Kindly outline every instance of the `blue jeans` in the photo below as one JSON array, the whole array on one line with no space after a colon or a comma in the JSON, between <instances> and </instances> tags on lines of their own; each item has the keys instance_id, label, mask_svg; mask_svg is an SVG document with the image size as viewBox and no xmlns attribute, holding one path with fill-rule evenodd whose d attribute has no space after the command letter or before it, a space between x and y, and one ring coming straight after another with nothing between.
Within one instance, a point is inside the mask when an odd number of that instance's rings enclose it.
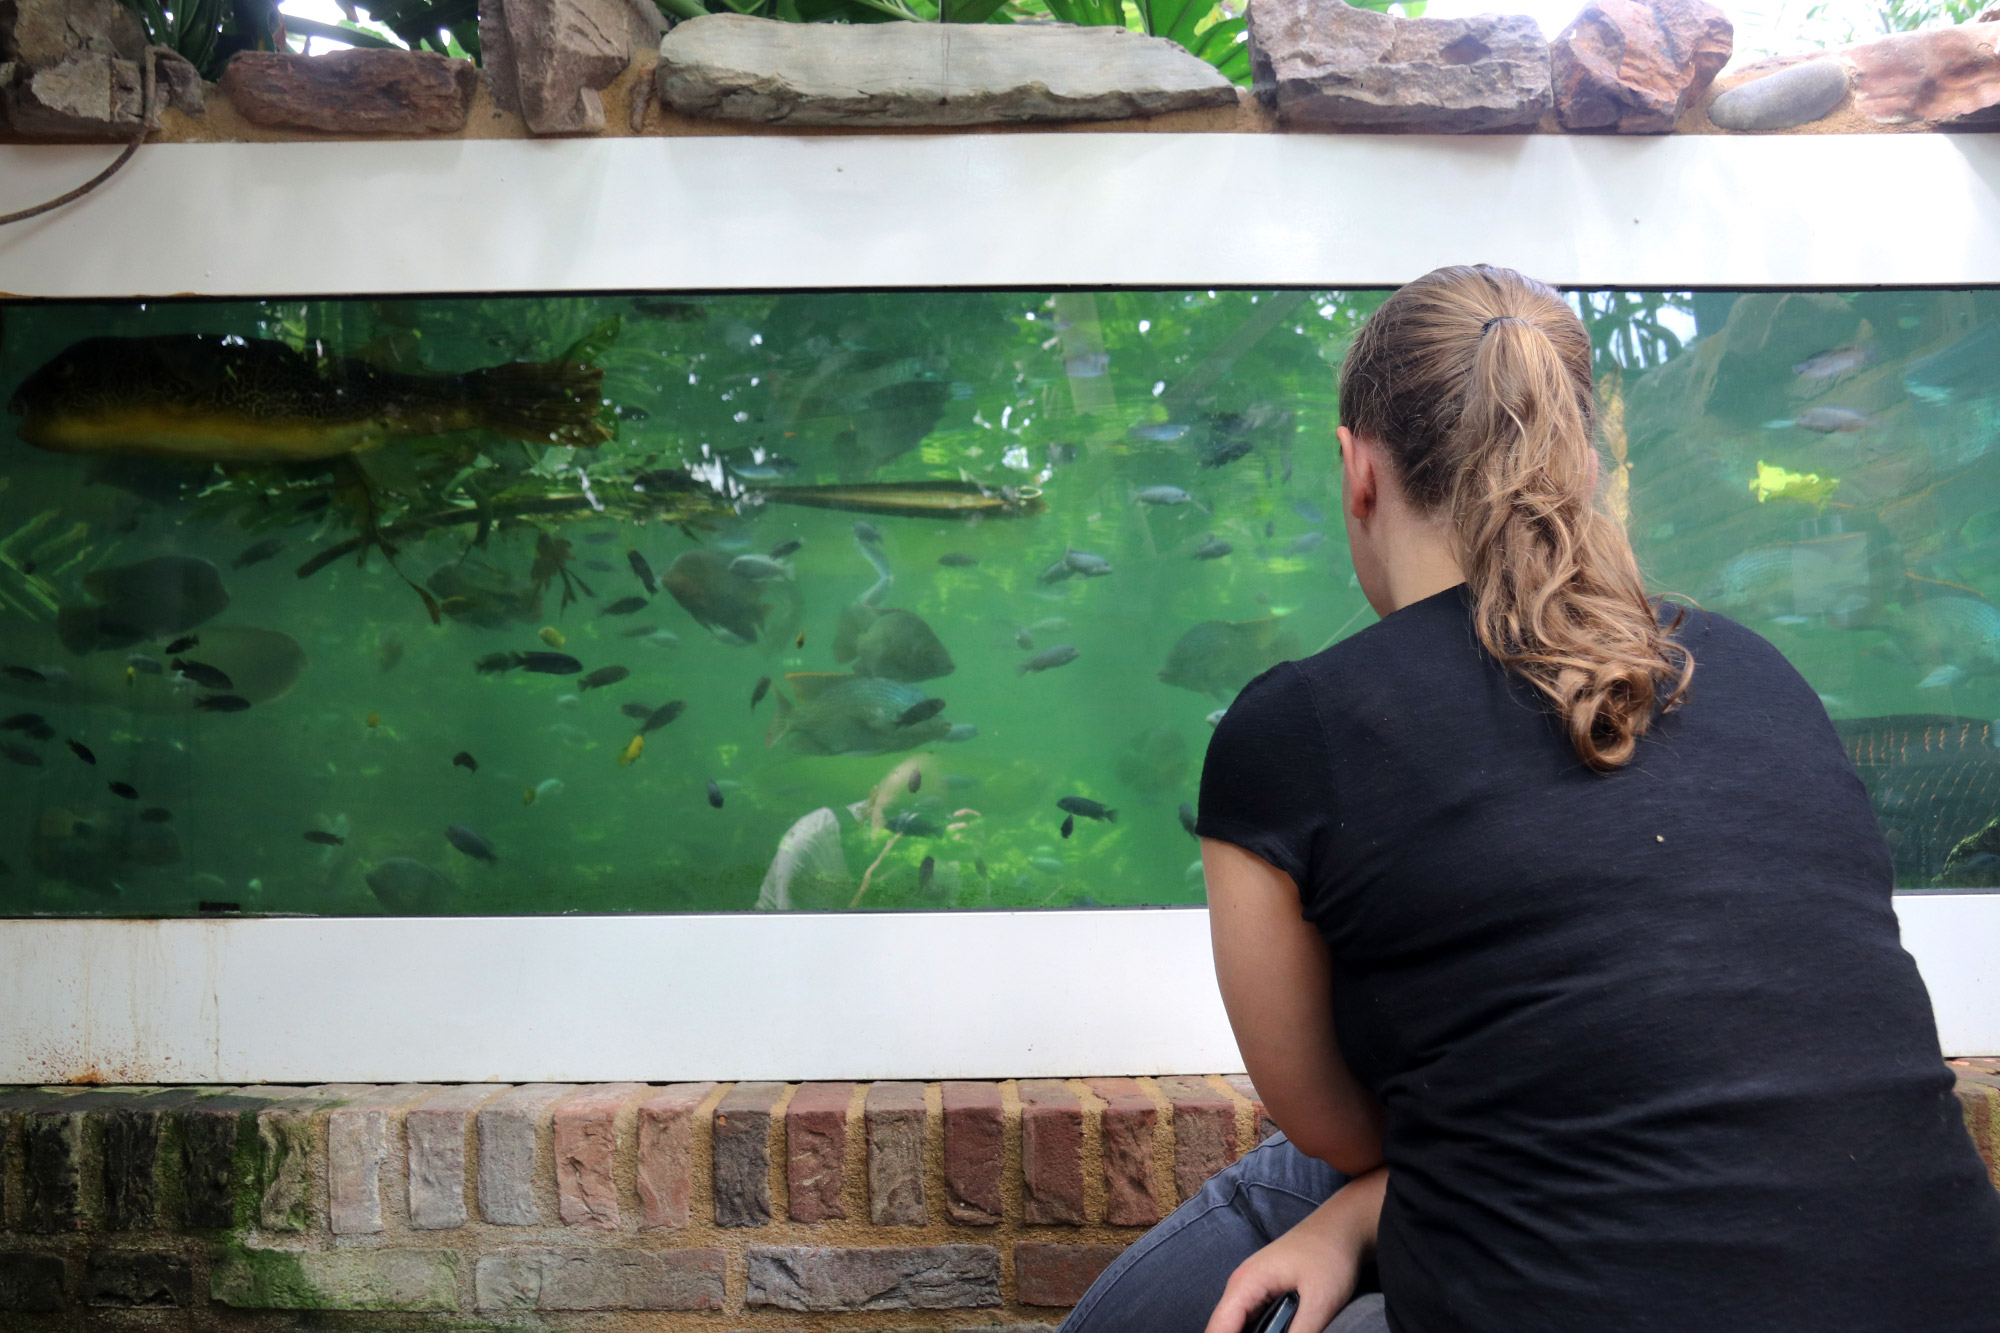
<instances>
[{"instance_id":1,"label":"blue jeans","mask_svg":"<svg viewBox=\"0 0 2000 1333\"><path fill-rule=\"evenodd\" d=\"M1201 1333L1232 1272L1242 1261L1298 1223L1343 1185L1347 1177L1294 1148L1280 1131L1208 1181L1198 1193L1126 1250L1096 1281L1061 1326L1061 1333ZM1327 1333L1387 1333L1388 1324L1380 1294L1358 1296L1330 1325Z\"/></svg>"}]
</instances>

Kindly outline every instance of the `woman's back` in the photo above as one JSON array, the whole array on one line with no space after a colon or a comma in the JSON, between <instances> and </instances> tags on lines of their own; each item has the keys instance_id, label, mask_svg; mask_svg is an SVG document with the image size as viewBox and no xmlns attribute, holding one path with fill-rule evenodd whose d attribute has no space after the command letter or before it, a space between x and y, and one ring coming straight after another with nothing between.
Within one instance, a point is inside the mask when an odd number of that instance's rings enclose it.
<instances>
[{"instance_id":1,"label":"woman's back","mask_svg":"<svg viewBox=\"0 0 2000 1333\"><path fill-rule=\"evenodd\" d=\"M1896 936L1889 857L1862 788L1810 688L1763 639L1724 619L1693 611L1677 636L1701 665L1687 702L1654 722L1630 764L1608 774L1586 769L1543 699L1481 649L1463 589L1415 602L1317 657L1280 667L1246 689L1218 728L1204 773L1200 833L1243 846L1292 875L1334 958L1334 1017L1348 1066L1387 1105L1390 1178L1378 1259L1397 1329L1974 1329L1995 1325L1967 1296L2000 1270L2000 1204L1962 1126L1921 980Z\"/></svg>"}]
</instances>

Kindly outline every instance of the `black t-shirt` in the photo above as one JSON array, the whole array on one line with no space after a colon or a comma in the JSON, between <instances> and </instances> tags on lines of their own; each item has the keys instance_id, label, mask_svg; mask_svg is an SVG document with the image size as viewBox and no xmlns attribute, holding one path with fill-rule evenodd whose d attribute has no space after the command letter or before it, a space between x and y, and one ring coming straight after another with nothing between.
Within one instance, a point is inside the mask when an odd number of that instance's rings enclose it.
<instances>
[{"instance_id":1,"label":"black t-shirt","mask_svg":"<svg viewBox=\"0 0 2000 1333\"><path fill-rule=\"evenodd\" d=\"M1281 665L1249 684L1217 727L1203 772L1198 832L1245 848L1292 876L1334 959L1333 1012L1347 1065L1386 1105L1390 1182L1380 1231L1379 1271L1396 1333L1632 1333L2000 1330L2000 1203L1964 1127L1923 983L1898 938L1890 857L1864 791L1811 688L1766 641L1722 617L1691 611L1678 634L1698 663L1689 700L1650 729L1631 765L1606 776L1582 766L1541 697L1480 649L1462 587L1419 601L1310 659Z\"/></svg>"}]
</instances>

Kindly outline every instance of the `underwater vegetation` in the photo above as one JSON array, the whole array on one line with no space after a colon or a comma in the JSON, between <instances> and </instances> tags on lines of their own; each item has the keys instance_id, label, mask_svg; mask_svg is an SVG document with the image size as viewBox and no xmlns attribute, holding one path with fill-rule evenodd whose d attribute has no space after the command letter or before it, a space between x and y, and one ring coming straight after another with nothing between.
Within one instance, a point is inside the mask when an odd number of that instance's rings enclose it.
<instances>
[{"instance_id":1,"label":"underwater vegetation","mask_svg":"<svg viewBox=\"0 0 2000 1333\"><path fill-rule=\"evenodd\" d=\"M1208 732L1247 681L1373 621L1346 561L1337 483L1335 366L1380 292L856 293L9 305L0 329L0 913L513 913L1071 906L1200 902L1192 807ZM1872 795L1906 887L2000 882L2000 668L2000 388L1987 370L2000 319L1994 292L1578 293L1597 348L1606 507L1625 521L1654 586L1746 622L1781 647L1818 690Z\"/></svg>"}]
</instances>

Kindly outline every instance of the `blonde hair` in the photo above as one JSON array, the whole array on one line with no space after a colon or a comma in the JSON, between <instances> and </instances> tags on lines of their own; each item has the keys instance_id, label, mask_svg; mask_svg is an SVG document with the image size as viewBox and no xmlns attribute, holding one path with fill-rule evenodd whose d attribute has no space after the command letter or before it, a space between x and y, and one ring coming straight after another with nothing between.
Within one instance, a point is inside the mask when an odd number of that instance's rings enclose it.
<instances>
[{"instance_id":1,"label":"blonde hair","mask_svg":"<svg viewBox=\"0 0 2000 1333\"><path fill-rule=\"evenodd\" d=\"M1591 342L1578 317L1553 288L1511 270L1481 265L1440 268L1397 290L1363 327L1344 360L1340 391L1341 424L1384 447L1408 497L1421 512L1447 515L1471 595L1477 632L1488 653L1533 685L1554 707L1579 758L1596 771L1614 770L1629 761L1655 714L1683 702L1695 667L1691 654L1670 636L1680 616L1664 625L1646 594L1625 530L1596 506Z\"/></svg>"}]
</instances>

